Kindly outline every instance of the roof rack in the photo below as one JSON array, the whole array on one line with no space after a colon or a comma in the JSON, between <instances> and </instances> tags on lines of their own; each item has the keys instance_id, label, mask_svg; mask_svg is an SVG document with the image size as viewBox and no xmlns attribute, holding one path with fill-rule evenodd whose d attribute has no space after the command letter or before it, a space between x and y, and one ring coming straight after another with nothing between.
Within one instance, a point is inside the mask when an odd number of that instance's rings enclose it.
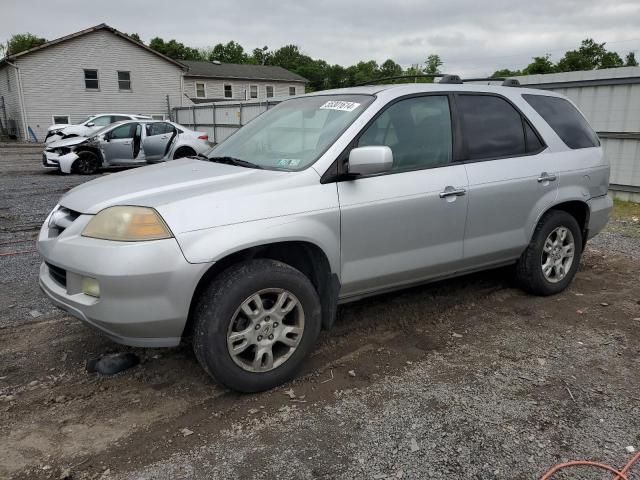
<instances>
[{"instance_id":1,"label":"roof rack","mask_svg":"<svg viewBox=\"0 0 640 480\"><path fill-rule=\"evenodd\" d=\"M355 85L358 86L365 86L393 80L406 79L429 78L433 79L438 78L442 79L437 83L446 84L462 84L466 82L481 81L502 81L502 86L513 87L519 87L520 83L517 79L500 77L475 78L465 79L461 79L460 76L453 74L418 74L414 75L406 75L386 77L365 82Z\"/></svg>"}]
</instances>

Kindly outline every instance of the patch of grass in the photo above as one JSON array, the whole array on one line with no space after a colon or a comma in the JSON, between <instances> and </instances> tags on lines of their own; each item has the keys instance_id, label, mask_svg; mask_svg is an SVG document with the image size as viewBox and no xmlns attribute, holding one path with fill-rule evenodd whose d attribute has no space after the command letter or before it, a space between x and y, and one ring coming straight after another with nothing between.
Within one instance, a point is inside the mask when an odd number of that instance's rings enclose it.
<instances>
[{"instance_id":1,"label":"patch of grass","mask_svg":"<svg viewBox=\"0 0 640 480\"><path fill-rule=\"evenodd\" d=\"M616 219L630 219L633 217L640 218L640 203L618 200L620 199L614 199L614 203L613 216Z\"/></svg>"}]
</instances>

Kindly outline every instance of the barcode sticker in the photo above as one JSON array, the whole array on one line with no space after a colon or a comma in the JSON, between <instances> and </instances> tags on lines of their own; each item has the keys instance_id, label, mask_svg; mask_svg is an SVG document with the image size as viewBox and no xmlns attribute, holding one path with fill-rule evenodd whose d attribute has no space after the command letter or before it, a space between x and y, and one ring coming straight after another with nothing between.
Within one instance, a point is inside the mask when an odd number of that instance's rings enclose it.
<instances>
[{"instance_id":1,"label":"barcode sticker","mask_svg":"<svg viewBox=\"0 0 640 480\"><path fill-rule=\"evenodd\" d=\"M319 108L323 109L336 110L350 112L354 110L360 106L360 103L344 101L328 101Z\"/></svg>"}]
</instances>

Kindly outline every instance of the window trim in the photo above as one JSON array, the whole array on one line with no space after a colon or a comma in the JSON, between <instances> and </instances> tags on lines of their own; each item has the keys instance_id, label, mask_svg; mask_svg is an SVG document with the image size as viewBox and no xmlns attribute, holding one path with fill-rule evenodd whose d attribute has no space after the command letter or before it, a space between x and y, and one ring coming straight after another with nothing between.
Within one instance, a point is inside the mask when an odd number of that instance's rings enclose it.
<instances>
[{"instance_id":1,"label":"window trim","mask_svg":"<svg viewBox=\"0 0 640 480\"><path fill-rule=\"evenodd\" d=\"M116 70L116 75L118 84L118 88L119 92L133 92L132 85L131 71L120 70ZM128 84L129 82L129 87L130 88L126 89L121 88L120 84L121 80L120 80L119 75L121 73L128 73L129 75Z\"/></svg>"},{"instance_id":2,"label":"window trim","mask_svg":"<svg viewBox=\"0 0 640 480\"><path fill-rule=\"evenodd\" d=\"M83 80L85 87L85 91L100 91L100 78L99 69L91 68L83 68ZM86 76L86 72L89 71L95 71L96 73L96 79L88 79L93 81L93 80L97 81L97 87L95 88L91 88L86 86L87 79Z\"/></svg>"},{"instance_id":3,"label":"window trim","mask_svg":"<svg viewBox=\"0 0 640 480\"><path fill-rule=\"evenodd\" d=\"M275 86L273 85L265 85L265 98L274 98L275 96ZM268 96L268 88L271 88L272 90L272 95L270 96Z\"/></svg>"},{"instance_id":4,"label":"window trim","mask_svg":"<svg viewBox=\"0 0 640 480\"><path fill-rule=\"evenodd\" d=\"M195 98L207 98L207 93L206 82L202 81L194 81ZM199 96L198 93L198 85L202 85L203 87L204 96Z\"/></svg>"},{"instance_id":5,"label":"window trim","mask_svg":"<svg viewBox=\"0 0 640 480\"><path fill-rule=\"evenodd\" d=\"M500 94L491 92L453 92L454 102L456 97L463 96L488 96L501 98L511 105L521 117L522 127L525 143L526 150L526 136L525 121L538 138L542 147L535 151L514 155L509 155L490 157L478 159L468 159L468 148L466 139L462 134L462 125L461 116L455 104L456 111L455 115L458 119L460 131L461 145L461 156L457 163L465 164L513 158L518 158L537 155L541 153L549 147L537 129L519 107L513 103L510 99Z\"/></svg>"},{"instance_id":6,"label":"window trim","mask_svg":"<svg viewBox=\"0 0 640 480\"><path fill-rule=\"evenodd\" d=\"M249 87L249 100L254 99L258 99L259 97L259 85L255 84L250 84ZM252 88L255 87L255 91L256 95L254 98L252 95Z\"/></svg>"},{"instance_id":7,"label":"window trim","mask_svg":"<svg viewBox=\"0 0 640 480\"><path fill-rule=\"evenodd\" d=\"M68 114L56 115L58 114L53 114L51 118L52 118L52 125L57 124L55 121L55 117L62 117L66 116L67 118L67 122L64 123L68 124L71 124L70 119L70 115Z\"/></svg>"},{"instance_id":8,"label":"window trim","mask_svg":"<svg viewBox=\"0 0 640 480\"><path fill-rule=\"evenodd\" d=\"M233 99L233 84L225 83L223 85L223 96L224 98L228 98ZM229 97L226 96L226 87L229 87L230 95Z\"/></svg>"}]
</instances>

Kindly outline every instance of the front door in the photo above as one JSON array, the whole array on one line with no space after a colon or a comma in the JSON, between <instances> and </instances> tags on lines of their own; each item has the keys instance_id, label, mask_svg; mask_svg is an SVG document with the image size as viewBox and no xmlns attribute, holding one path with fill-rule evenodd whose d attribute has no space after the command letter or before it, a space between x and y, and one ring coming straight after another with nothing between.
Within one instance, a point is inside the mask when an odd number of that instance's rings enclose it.
<instances>
[{"instance_id":1,"label":"front door","mask_svg":"<svg viewBox=\"0 0 640 480\"><path fill-rule=\"evenodd\" d=\"M134 163L137 153L135 150L136 138L139 138L139 124L135 122L131 122L119 126L108 132L101 146L104 157L108 164L125 164Z\"/></svg>"},{"instance_id":2,"label":"front door","mask_svg":"<svg viewBox=\"0 0 640 480\"><path fill-rule=\"evenodd\" d=\"M155 161L163 159L170 152L170 146L177 133L174 126L166 122L154 122L145 125L146 132L146 136L143 142L143 148L146 160L149 161Z\"/></svg>"},{"instance_id":3,"label":"front door","mask_svg":"<svg viewBox=\"0 0 640 480\"><path fill-rule=\"evenodd\" d=\"M537 218L554 202L558 191L557 168L554 155L549 154L539 135L513 105L502 96L477 94L456 94L456 105L463 133L465 165L469 182L469 207L464 245L465 265L471 269L517 259L529 242Z\"/></svg>"},{"instance_id":4,"label":"front door","mask_svg":"<svg viewBox=\"0 0 640 480\"><path fill-rule=\"evenodd\" d=\"M342 297L354 296L453 273L459 268L463 255L463 239L468 200L466 195L467 181L464 165L452 165L452 133L449 103L447 95L430 95L400 100L387 108L364 130L357 141L357 146L385 145L390 147L394 157L392 170L388 173L337 183L341 211Z\"/></svg>"}]
</instances>

